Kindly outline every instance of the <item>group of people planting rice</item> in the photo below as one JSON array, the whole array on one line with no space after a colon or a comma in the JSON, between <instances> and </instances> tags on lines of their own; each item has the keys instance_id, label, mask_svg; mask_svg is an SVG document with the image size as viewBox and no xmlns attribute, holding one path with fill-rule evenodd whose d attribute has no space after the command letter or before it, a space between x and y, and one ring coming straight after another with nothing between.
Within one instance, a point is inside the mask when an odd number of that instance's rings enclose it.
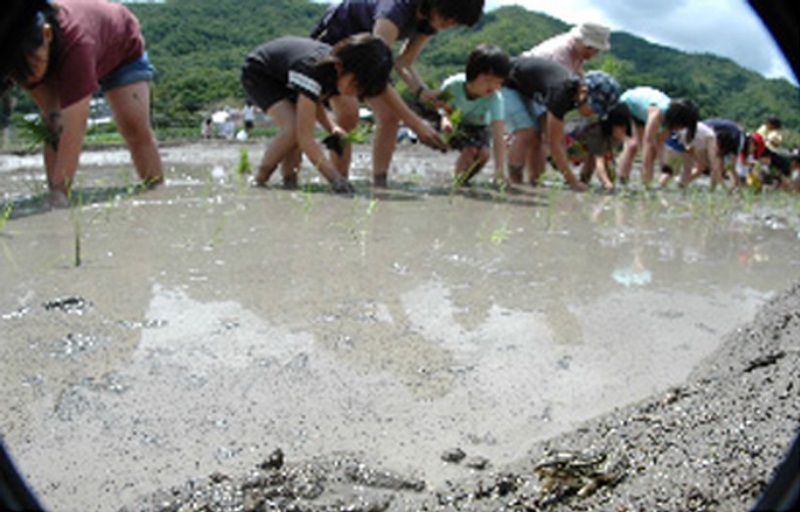
<instances>
[{"instance_id":1,"label":"group of people planting rice","mask_svg":"<svg viewBox=\"0 0 800 512\"><path fill-rule=\"evenodd\" d=\"M375 117L371 156L373 186L386 186L401 123L414 132L421 143L440 151L455 150L454 180L465 186L492 160L494 183L505 186L539 183L549 163L572 190L583 191L594 182L608 192L630 182L635 161L640 160L638 179L643 187L666 186L674 179L682 187L707 174L712 188L772 187L800 192L800 156L780 146L780 119L772 118L759 130L747 131L735 121L718 115L704 119L696 102L642 84L623 90L616 78L605 71L583 69L586 61L610 49L609 28L588 22L544 41L513 58L497 45L479 44L465 59L464 72L446 78L438 89L426 85L413 65L429 40L440 31L457 26L474 26L482 17L485 0L343 0L333 4L310 32L282 37L263 43L244 57L240 80L245 98L272 119L280 131L269 140L253 182L265 186L279 167L284 186L296 187L303 156L328 180L335 192L353 192L349 175L361 101L366 102ZM152 187L164 181L157 143L150 126L150 83L153 74L137 19L122 5L102 0L34 0L25 8L33 10L4 37L3 83L26 89L39 108L51 134L45 144L45 166L53 205L64 205L76 172L92 96L98 88L104 92L141 180ZM414 99L404 99L389 79L394 71ZM327 133L321 143L316 139L320 128ZM395 56L392 50L399 41L400 50Z\"/></svg>"}]
</instances>

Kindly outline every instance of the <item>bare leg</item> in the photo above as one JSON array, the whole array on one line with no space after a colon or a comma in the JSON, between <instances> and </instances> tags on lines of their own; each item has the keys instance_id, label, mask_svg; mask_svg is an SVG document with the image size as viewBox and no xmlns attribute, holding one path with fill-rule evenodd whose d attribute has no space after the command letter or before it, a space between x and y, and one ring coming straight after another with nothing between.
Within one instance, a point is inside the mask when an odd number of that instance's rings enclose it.
<instances>
[{"instance_id":1,"label":"bare leg","mask_svg":"<svg viewBox=\"0 0 800 512\"><path fill-rule=\"evenodd\" d=\"M356 98L348 96L335 96L329 100L337 123L343 129L349 131L357 127L359 119L358 115L359 103ZM343 148L343 152L341 156L334 151L329 151L329 158L339 173L346 178L349 176L349 168L351 164L352 154L352 144L346 144Z\"/></svg>"},{"instance_id":2,"label":"bare leg","mask_svg":"<svg viewBox=\"0 0 800 512\"><path fill-rule=\"evenodd\" d=\"M281 170L284 188L295 189L298 185L298 174L302 159L302 153L299 147L295 147L283 160L281 163Z\"/></svg>"},{"instance_id":3,"label":"bare leg","mask_svg":"<svg viewBox=\"0 0 800 512\"><path fill-rule=\"evenodd\" d=\"M547 160L548 150L549 146L543 141L542 132L534 131L534 136L531 140L527 158L529 180L530 184L534 186L538 184L541 177L544 173Z\"/></svg>"},{"instance_id":4,"label":"bare leg","mask_svg":"<svg viewBox=\"0 0 800 512\"><path fill-rule=\"evenodd\" d=\"M627 137L625 138L622 152L620 156L618 172L621 183L626 183L629 179L634 159L640 147L643 134L643 127L635 123L632 123L633 132L631 137Z\"/></svg>"},{"instance_id":5,"label":"bare leg","mask_svg":"<svg viewBox=\"0 0 800 512\"><path fill-rule=\"evenodd\" d=\"M295 105L287 100L282 100L268 109L267 114L271 116L279 127L280 131L270 142L264 153L255 178L256 184L265 185L278 165L298 149L296 135L296 116Z\"/></svg>"},{"instance_id":6,"label":"bare leg","mask_svg":"<svg viewBox=\"0 0 800 512\"><path fill-rule=\"evenodd\" d=\"M528 151L533 141L538 133L531 127L515 131L513 139L509 148L507 159L508 163L509 180L514 184L520 184L523 180L523 172Z\"/></svg>"},{"instance_id":7,"label":"bare leg","mask_svg":"<svg viewBox=\"0 0 800 512\"><path fill-rule=\"evenodd\" d=\"M387 181L388 171L396 145L397 132L399 127L399 120L383 100L376 98L368 101L368 104L372 107L376 121L376 130L373 145L372 157L373 173L373 183L375 186L382 187L386 186Z\"/></svg>"},{"instance_id":8,"label":"bare leg","mask_svg":"<svg viewBox=\"0 0 800 512\"><path fill-rule=\"evenodd\" d=\"M143 81L130 84L108 91L105 95L114 116L119 131L128 145L134 165L140 178L148 185L154 185L163 182L163 175L162 164L156 140L150 125L150 82Z\"/></svg>"}]
</instances>

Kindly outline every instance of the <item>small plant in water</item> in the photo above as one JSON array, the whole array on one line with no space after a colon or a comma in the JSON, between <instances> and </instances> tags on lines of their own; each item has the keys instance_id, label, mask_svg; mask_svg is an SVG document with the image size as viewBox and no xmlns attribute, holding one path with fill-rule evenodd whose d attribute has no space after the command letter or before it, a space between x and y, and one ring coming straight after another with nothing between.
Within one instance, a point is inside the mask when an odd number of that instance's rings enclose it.
<instances>
[{"instance_id":1,"label":"small plant in water","mask_svg":"<svg viewBox=\"0 0 800 512\"><path fill-rule=\"evenodd\" d=\"M357 143L363 143L367 141L369 137L369 128L364 125L357 125L355 128L347 132L342 138L343 142L352 144Z\"/></svg>"},{"instance_id":2,"label":"small plant in water","mask_svg":"<svg viewBox=\"0 0 800 512\"><path fill-rule=\"evenodd\" d=\"M10 216L13 209L13 202L8 202L3 208L2 212L0 212L0 232L5 232L5 229Z\"/></svg>"},{"instance_id":3,"label":"small plant in water","mask_svg":"<svg viewBox=\"0 0 800 512\"><path fill-rule=\"evenodd\" d=\"M452 129L450 133L444 135L444 141L449 145L454 138L460 137L464 135L465 133L461 127L462 121L462 115L460 109L453 109L447 116L452 126Z\"/></svg>"},{"instance_id":4,"label":"small plant in water","mask_svg":"<svg viewBox=\"0 0 800 512\"><path fill-rule=\"evenodd\" d=\"M20 139L26 142L28 149L33 149L45 144L54 144L56 141L56 135L42 120L40 116L36 116L35 118L29 119L22 115L15 115L13 119L15 126L18 131Z\"/></svg>"},{"instance_id":5,"label":"small plant in water","mask_svg":"<svg viewBox=\"0 0 800 512\"><path fill-rule=\"evenodd\" d=\"M322 140L323 144L330 150L335 152L339 155L342 155L347 144L362 143L366 142L369 137L369 127L362 125L358 125L354 128L343 135L337 133L329 135Z\"/></svg>"},{"instance_id":6,"label":"small plant in water","mask_svg":"<svg viewBox=\"0 0 800 512\"><path fill-rule=\"evenodd\" d=\"M239 158L235 170L236 174L240 176L251 172L251 167L248 153L246 147L242 146L241 145L240 150Z\"/></svg>"}]
</instances>

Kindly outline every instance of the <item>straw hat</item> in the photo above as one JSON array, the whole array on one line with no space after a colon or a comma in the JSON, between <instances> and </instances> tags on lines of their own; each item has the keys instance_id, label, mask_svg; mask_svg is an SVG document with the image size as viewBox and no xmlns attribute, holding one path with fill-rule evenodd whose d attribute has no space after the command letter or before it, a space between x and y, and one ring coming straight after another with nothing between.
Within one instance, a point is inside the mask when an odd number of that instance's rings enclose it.
<instances>
[{"instance_id":1,"label":"straw hat","mask_svg":"<svg viewBox=\"0 0 800 512\"><path fill-rule=\"evenodd\" d=\"M608 27L592 23L583 23L572 28L570 32L581 44L602 51L606 51L610 49L610 40L609 42L610 31Z\"/></svg>"}]
</instances>

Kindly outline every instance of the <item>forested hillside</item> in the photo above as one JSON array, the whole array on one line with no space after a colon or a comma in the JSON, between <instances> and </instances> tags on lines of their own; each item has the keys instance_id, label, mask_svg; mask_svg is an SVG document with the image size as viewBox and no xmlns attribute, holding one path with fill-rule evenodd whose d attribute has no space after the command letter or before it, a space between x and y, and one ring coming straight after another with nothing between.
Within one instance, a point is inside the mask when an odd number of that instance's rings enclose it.
<instances>
[{"instance_id":1,"label":"forested hillside","mask_svg":"<svg viewBox=\"0 0 800 512\"><path fill-rule=\"evenodd\" d=\"M163 3L129 3L141 22L150 57L158 71L154 97L154 116L158 125L196 124L202 112L222 103L242 104L243 98L238 78L239 68L246 54L258 44L283 35L309 33L327 6L307 0L167 0ZM800 91L786 80L771 80L739 66L729 59L708 55L689 54L653 44L628 33L613 33L612 50L588 63L588 68L601 68L614 74L624 86L649 85L660 88L672 96L687 96L698 102L704 116L723 116L736 120L748 128L755 128L770 113L779 115L788 129L800 133ZM449 29L434 37L418 60L417 68L430 84L439 84L448 74L461 70L467 54L477 43L488 42L500 45L514 55L551 36L570 28L562 21L512 5L487 13L477 27L470 29Z\"/></svg>"}]
</instances>

